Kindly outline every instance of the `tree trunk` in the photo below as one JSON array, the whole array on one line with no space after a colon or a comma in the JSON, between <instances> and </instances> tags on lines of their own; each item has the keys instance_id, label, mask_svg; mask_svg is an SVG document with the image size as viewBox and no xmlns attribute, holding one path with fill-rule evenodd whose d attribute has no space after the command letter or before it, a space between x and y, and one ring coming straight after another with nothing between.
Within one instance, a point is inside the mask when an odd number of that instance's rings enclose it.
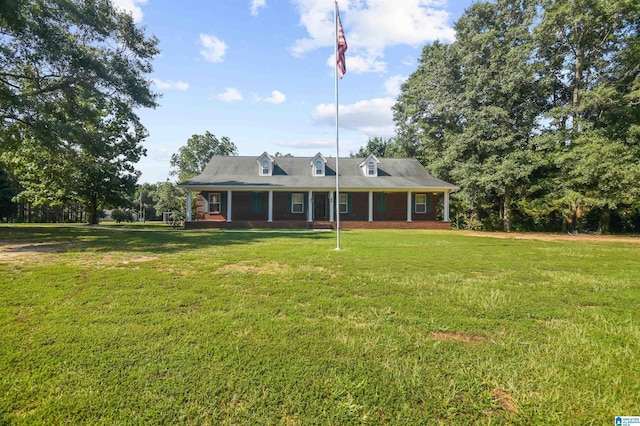
<instances>
[{"instance_id":1,"label":"tree trunk","mask_svg":"<svg viewBox=\"0 0 640 426\"><path fill-rule=\"evenodd\" d=\"M93 196L90 203L89 210L90 208L89 224L97 224L99 223L98 212L98 208L97 197Z\"/></svg>"}]
</instances>

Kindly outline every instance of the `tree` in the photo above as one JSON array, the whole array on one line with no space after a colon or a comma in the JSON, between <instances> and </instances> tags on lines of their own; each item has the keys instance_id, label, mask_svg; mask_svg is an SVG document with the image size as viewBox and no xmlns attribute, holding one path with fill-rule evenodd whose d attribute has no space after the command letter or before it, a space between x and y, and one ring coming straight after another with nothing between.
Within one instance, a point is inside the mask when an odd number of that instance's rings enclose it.
<instances>
[{"instance_id":1,"label":"tree","mask_svg":"<svg viewBox=\"0 0 640 426\"><path fill-rule=\"evenodd\" d=\"M387 138L375 137L369 139L366 146L360 148L356 154L351 154L352 157L363 158L373 153L376 157L403 157L403 151L399 145L396 142L394 138Z\"/></svg>"},{"instance_id":2,"label":"tree","mask_svg":"<svg viewBox=\"0 0 640 426\"><path fill-rule=\"evenodd\" d=\"M150 91L150 82L143 75L152 72L151 60L157 53L157 38L146 38L142 29L135 25L130 15L116 11L109 0L22 0L0 2L0 137L0 146L5 151L29 136L40 146L55 149L70 143L81 146L92 141L83 137L86 132L82 124L104 110L107 103L116 101L130 113L137 107L156 107L156 95Z\"/></svg>"},{"instance_id":3,"label":"tree","mask_svg":"<svg viewBox=\"0 0 640 426\"><path fill-rule=\"evenodd\" d=\"M170 165L175 170L171 170L170 174L178 177L178 181L185 181L201 173L204 168L214 155L238 155L237 146L226 137L219 139L207 130L204 135L200 135L194 134L187 140L187 144L179 149L179 153L174 153L171 158Z\"/></svg>"},{"instance_id":4,"label":"tree","mask_svg":"<svg viewBox=\"0 0 640 426\"><path fill-rule=\"evenodd\" d=\"M0 146L4 164L12 171L25 189L20 197L37 204L56 204L71 199L82 199L92 208L91 222L97 221L99 203L117 204L129 190L139 174L132 167L145 152L139 144L147 135L135 112L135 108L156 106L156 95L150 91L150 81L144 76L152 71L151 60L157 53L157 39L146 37L143 30L135 25L130 15L117 12L109 0L25 0L0 2Z\"/></svg>"},{"instance_id":5,"label":"tree","mask_svg":"<svg viewBox=\"0 0 640 426\"><path fill-rule=\"evenodd\" d=\"M0 221L6 218L8 219L16 215L18 206L13 199L18 192L15 183L6 170L0 169Z\"/></svg>"},{"instance_id":6,"label":"tree","mask_svg":"<svg viewBox=\"0 0 640 426\"><path fill-rule=\"evenodd\" d=\"M606 232L609 226L611 209L633 208L640 196L637 183L640 178L640 78L640 46L638 42L638 29L640 25L640 10L636 1L588 0L557 0L544 2L544 13L540 24L535 31L538 59L543 66L543 71L555 89L549 95L550 109L544 120L549 123L538 138L540 149L551 161L549 165L549 179L553 181L542 194L548 213L559 213L563 219L563 225L580 231L583 218L592 210L600 215L598 229Z\"/></svg>"},{"instance_id":7,"label":"tree","mask_svg":"<svg viewBox=\"0 0 640 426\"><path fill-rule=\"evenodd\" d=\"M491 221L492 216L498 215L505 230L511 230L513 195L524 186L536 165L529 144L539 114L544 105L544 98L537 83L535 66L529 61L533 53L530 30L535 14L535 8L527 2L501 0L494 3L476 3L466 10L455 26L457 41L450 45L436 43L425 47L419 69L402 85L402 92L393 110L399 133L399 144L404 151L421 159L436 176L458 183L462 189L456 197L475 220Z\"/></svg>"},{"instance_id":8,"label":"tree","mask_svg":"<svg viewBox=\"0 0 640 426\"><path fill-rule=\"evenodd\" d=\"M186 197L184 191L178 188L176 184L167 180L166 182L158 183L156 191L153 193L153 197L156 202L155 206L157 213L168 212L177 212L181 217L185 217L186 213Z\"/></svg>"}]
</instances>

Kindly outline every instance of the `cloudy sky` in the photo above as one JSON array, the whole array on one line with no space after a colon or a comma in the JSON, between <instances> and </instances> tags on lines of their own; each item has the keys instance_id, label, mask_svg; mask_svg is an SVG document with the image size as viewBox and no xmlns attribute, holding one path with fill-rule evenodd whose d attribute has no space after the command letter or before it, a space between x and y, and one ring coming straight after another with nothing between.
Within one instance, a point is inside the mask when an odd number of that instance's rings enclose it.
<instances>
[{"instance_id":1,"label":"cloudy sky","mask_svg":"<svg viewBox=\"0 0 640 426\"><path fill-rule=\"evenodd\" d=\"M154 60L153 88L162 95L158 109L138 111L150 135L144 144L149 154L137 166L142 172L141 182L158 182L168 179L170 156L183 146L191 135L209 131L219 137L227 136L238 146L240 155L259 155L263 152L311 156L318 152L335 157L334 56L333 0L191 0L184 2L160 0L113 0L117 6L131 13L148 34L159 38L161 54ZM452 41L454 32L452 26L472 0L339 0L340 13L349 48L346 55L347 73L339 84L340 126L340 156L347 156L366 143L369 137L393 137L392 106L404 79L415 70L423 46L435 40Z\"/></svg>"}]
</instances>

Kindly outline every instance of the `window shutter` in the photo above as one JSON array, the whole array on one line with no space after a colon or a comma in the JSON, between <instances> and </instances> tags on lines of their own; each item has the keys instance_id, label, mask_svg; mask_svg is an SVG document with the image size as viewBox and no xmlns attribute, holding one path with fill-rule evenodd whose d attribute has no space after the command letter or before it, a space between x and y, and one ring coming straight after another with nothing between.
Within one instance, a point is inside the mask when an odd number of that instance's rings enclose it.
<instances>
[{"instance_id":1,"label":"window shutter","mask_svg":"<svg viewBox=\"0 0 640 426\"><path fill-rule=\"evenodd\" d=\"M384 193L378 193L377 195L376 193L377 201L377 209L378 213L386 213L387 211L387 195Z\"/></svg>"},{"instance_id":2,"label":"window shutter","mask_svg":"<svg viewBox=\"0 0 640 426\"><path fill-rule=\"evenodd\" d=\"M287 198L288 207L288 211L289 213L293 213L292 206L292 194L290 193L288 193Z\"/></svg>"},{"instance_id":3,"label":"window shutter","mask_svg":"<svg viewBox=\"0 0 640 426\"><path fill-rule=\"evenodd\" d=\"M220 199L221 203L220 212L222 213L226 212L227 193L226 194L226 191L220 193L221 201Z\"/></svg>"},{"instance_id":4,"label":"window shutter","mask_svg":"<svg viewBox=\"0 0 640 426\"><path fill-rule=\"evenodd\" d=\"M304 202L302 208L303 213L305 213L307 210L307 208L309 200L309 196L308 192L305 192L304 195Z\"/></svg>"},{"instance_id":5,"label":"window shutter","mask_svg":"<svg viewBox=\"0 0 640 426\"><path fill-rule=\"evenodd\" d=\"M352 195L350 192L348 195L348 200L347 213L351 213L352 211Z\"/></svg>"},{"instance_id":6,"label":"window shutter","mask_svg":"<svg viewBox=\"0 0 640 426\"><path fill-rule=\"evenodd\" d=\"M426 198L426 211L427 213L431 213L432 211L432 195L430 194L428 194Z\"/></svg>"}]
</instances>

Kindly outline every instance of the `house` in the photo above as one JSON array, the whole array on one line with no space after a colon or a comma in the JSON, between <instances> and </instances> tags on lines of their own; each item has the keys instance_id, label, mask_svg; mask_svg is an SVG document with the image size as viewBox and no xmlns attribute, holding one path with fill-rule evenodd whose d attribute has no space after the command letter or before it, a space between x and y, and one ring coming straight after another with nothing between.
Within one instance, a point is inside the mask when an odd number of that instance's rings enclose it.
<instances>
[{"instance_id":1,"label":"house","mask_svg":"<svg viewBox=\"0 0 640 426\"><path fill-rule=\"evenodd\" d=\"M432 177L416 159L377 158L372 154L365 158L339 158L339 192L336 191L336 160L318 153L313 157L274 157L265 152L259 156L214 156L201 174L178 185L187 191L187 228L202 227L235 228L258 227L335 227L338 211L341 228L397 228L450 229L449 212L449 194L459 188L451 184ZM197 196L195 216L192 211L192 196Z\"/></svg>"}]
</instances>

